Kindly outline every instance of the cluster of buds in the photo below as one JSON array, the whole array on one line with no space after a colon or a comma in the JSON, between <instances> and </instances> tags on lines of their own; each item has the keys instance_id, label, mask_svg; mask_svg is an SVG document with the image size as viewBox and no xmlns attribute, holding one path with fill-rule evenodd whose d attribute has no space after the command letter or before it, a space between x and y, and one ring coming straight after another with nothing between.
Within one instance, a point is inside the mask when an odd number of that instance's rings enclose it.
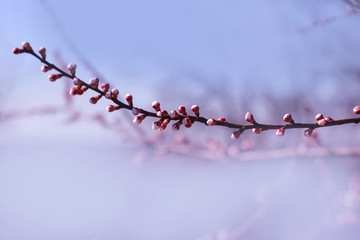
<instances>
[{"instance_id":1,"label":"cluster of buds","mask_svg":"<svg viewBox=\"0 0 360 240\"><path fill-rule=\"evenodd\" d=\"M326 125L329 122L333 122L334 120L330 117L328 117L324 118L322 114L317 114L315 117L315 118L318 122L318 125L322 127Z\"/></svg>"},{"instance_id":2,"label":"cluster of buds","mask_svg":"<svg viewBox=\"0 0 360 240\"><path fill-rule=\"evenodd\" d=\"M46 48L42 47L38 50L39 54L35 53L28 42L21 43L22 48L13 48L13 54L28 53L36 57L44 64L41 68L42 72L47 72L53 69L59 73L49 74L48 79L53 82L63 77L67 77L72 79L75 86L70 89L70 95L81 95L89 88L100 94L89 99L91 104L95 104L104 96L114 102L117 105L107 105L107 111L112 112L124 108L130 110L135 116L133 123L139 124L148 116L159 118L159 120L153 123L153 129L158 130L165 130L167 126L172 120L176 121L172 126L173 131L178 131L182 125L189 129L195 121L203 123L209 126L219 125L234 128L240 127L240 129L232 133L231 138L238 139L243 132L247 129L251 129L254 133L258 134L265 130L279 128L275 131L277 136L284 136L285 129L294 128L307 128L304 132L304 136L309 137L311 136L315 128L326 126L330 122L335 122L328 125L338 125L350 123L360 123L360 118L344 119L335 121L330 117L324 118L322 114L317 114L315 118L318 123L310 124L305 124L295 123L291 115L286 113L283 117L283 121L289 124L281 125L276 125L258 124L250 112L245 113L245 120L252 125L242 125L230 123L223 116L217 119L211 118L207 119L200 117L200 110L198 105L192 105L190 109L196 116L189 116L184 105L180 105L177 110L173 110L169 112L160 108L160 104L157 100L152 102L152 107L155 111L155 114L142 109L134 107L132 95L126 94L125 99L128 105L118 100L119 90L114 88L110 90L110 83L102 83L100 86L102 90L98 89L100 80L95 77L90 79L88 84L87 84L75 76L76 72L76 64L70 63L66 66L70 74L62 70L53 64L49 63L46 59ZM360 114L360 106L356 106L352 109L355 114Z\"/></svg>"}]
</instances>

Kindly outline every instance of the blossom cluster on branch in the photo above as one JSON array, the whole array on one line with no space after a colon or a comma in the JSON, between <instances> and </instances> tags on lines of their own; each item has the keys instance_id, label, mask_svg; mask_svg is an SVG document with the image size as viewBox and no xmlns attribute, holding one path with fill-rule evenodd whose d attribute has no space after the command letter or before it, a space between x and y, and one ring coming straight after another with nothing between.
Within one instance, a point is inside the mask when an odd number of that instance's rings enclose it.
<instances>
[{"instance_id":1,"label":"blossom cluster on branch","mask_svg":"<svg viewBox=\"0 0 360 240\"><path fill-rule=\"evenodd\" d=\"M73 80L74 87L70 88L69 95L81 95L90 89L98 94L90 98L90 104L96 104L102 98L106 98L114 103L107 106L107 111L112 112L122 109L130 110L135 117L133 121L134 124L139 124L147 117L157 118L158 120L152 123L152 129L161 131L165 130L170 123L173 122L172 127L173 131L178 131L182 125L188 129L196 122L209 126L220 126L235 129L231 135L231 139L238 139L245 130L252 130L255 134L259 134L264 131L269 130L275 130L276 136L283 136L286 129L304 128L304 137L310 137L314 129L319 128L360 122L360 117L335 120L330 117L325 117L321 114L317 114L315 118L317 122L313 123L297 123L289 113L285 114L283 118L284 124L268 124L258 123L250 112L245 113L245 120L250 124L241 124L228 122L224 116L217 119L213 118L206 118L200 115L200 107L194 104L190 109L192 114L188 113L186 107L182 105L176 110L169 111L162 109L158 101L153 101L152 104L153 111L147 111L142 108L133 106L133 96L126 93L125 102L119 100L119 90L115 88L111 89L109 83L100 83L99 78L95 77L90 79L87 83L76 76L76 64L69 63L67 67L69 72L64 71L55 65L47 61L46 56L46 48L42 47L38 50L39 54L36 53L28 42L22 42L22 48L13 48L13 54L27 53L37 58L44 64L41 68L42 72L47 72L53 70L57 72L48 76L49 81L53 82L63 77L69 78ZM355 114L360 114L360 106L356 106L352 109Z\"/></svg>"}]
</instances>

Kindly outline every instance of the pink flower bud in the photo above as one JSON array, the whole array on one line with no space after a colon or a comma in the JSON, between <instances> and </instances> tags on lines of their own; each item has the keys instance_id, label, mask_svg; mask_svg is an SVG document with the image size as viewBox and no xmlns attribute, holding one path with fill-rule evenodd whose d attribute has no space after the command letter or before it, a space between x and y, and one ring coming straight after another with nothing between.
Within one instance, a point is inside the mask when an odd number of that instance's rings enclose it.
<instances>
[{"instance_id":1,"label":"pink flower bud","mask_svg":"<svg viewBox=\"0 0 360 240\"><path fill-rule=\"evenodd\" d=\"M45 59L46 59L46 48L45 47L41 47L39 50L39 52L42 58Z\"/></svg>"},{"instance_id":2,"label":"pink flower bud","mask_svg":"<svg viewBox=\"0 0 360 240\"><path fill-rule=\"evenodd\" d=\"M228 122L226 118L224 117L220 117L218 120L218 121L226 123Z\"/></svg>"},{"instance_id":3,"label":"pink flower bud","mask_svg":"<svg viewBox=\"0 0 360 240\"><path fill-rule=\"evenodd\" d=\"M114 89L111 90L111 92L114 98L117 98L119 93L119 90L114 88Z\"/></svg>"},{"instance_id":4,"label":"pink flower bud","mask_svg":"<svg viewBox=\"0 0 360 240\"><path fill-rule=\"evenodd\" d=\"M318 122L318 125L323 127L324 126L326 125L327 121L323 118L324 119L320 119Z\"/></svg>"},{"instance_id":5,"label":"pink flower bud","mask_svg":"<svg viewBox=\"0 0 360 240\"><path fill-rule=\"evenodd\" d=\"M231 134L231 138L235 140L235 139L239 139L239 138L242 133L242 131L237 130L239 131L235 131Z\"/></svg>"},{"instance_id":6,"label":"pink flower bud","mask_svg":"<svg viewBox=\"0 0 360 240\"><path fill-rule=\"evenodd\" d=\"M282 127L282 128L277 129L276 131L276 135L279 136L283 136L285 132L285 128Z\"/></svg>"},{"instance_id":7,"label":"pink flower bud","mask_svg":"<svg viewBox=\"0 0 360 240\"><path fill-rule=\"evenodd\" d=\"M190 118L186 117L187 118L184 118L182 122L186 128L190 128L192 126L192 122L191 122Z\"/></svg>"},{"instance_id":8,"label":"pink flower bud","mask_svg":"<svg viewBox=\"0 0 360 240\"><path fill-rule=\"evenodd\" d=\"M169 119L165 119L162 123L159 130L161 131L165 130L170 120Z\"/></svg>"},{"instance_id":9,"label":"pink flower bud","mask_svg":"<svg viewBox=\"0 0 360 240\"><path fill-rule=\"evenodd\" d=\"M325 120L327 122L333 122L334 120L330 117L326 117Z\"/></svg>"},{"instance_id":10,"label":"pink flower bud","mask_svg":"<svg viewBox=\"0 0 360 240\"><path fill-rule=\"evenodd\" d=\"M324 118L322 114L317 114L315 117L316 120L318 121Z\"/></svg>"},{"instance_id":11,"label":"pink flower bud","mask_svg":"<svg viewBox=\"0 0 360 240\"><path fill-rule=\"evenodd\" d=\"M109 91L108 90L105 94L105 98L110 99L112 98L112 93Z\"/></svg>"},{"instance_id":12,"label":"pink flower bud","mask_svg":"<svg viewBox=\"0 0 360 240\"><path fill-rule=\"evenodd\" d=\"M181 121L180 120L178 121L172 125L172 130L174 131L178 131L180 129Z\"/></svg>"},{"instance_id":13,"label":"pink flower bud","mask_svg":"<svg viewBox=\"0 0 360 240\"><path fill-rule=\"evenodd\" d=\"M310 129L306 129L304 132L304 136L307 137L311 137L313 130L314 129L308 128Z\"/></svg>"},{"instance_id":14,"label":"pink flower bud","mask_svg":"<svg viewBox=\"0 0 360 240\"><path fill-rule=\"evenodd\" d=\"M108 105L107 107L107 111L110 112L112 112L116 110L116 106L112 105Z\"/></svg>"},{"instance_id":15,"label":"pink flower bud","mask_svg":"<svg viewBox=\"0 0 360 240\"><path fill-rule=\"evenodd\" d=\"M97 95L97 96L90 98L90 103L92 104L96 104L98 101L102 96L103 95Z\"/></svg>"},{"instance_id":16,"label":"pink flower bud","mask_svg":"<svg viewBox=\"0 0 360 240\"><path fill-rule=\"evenodd\" d=\"M255 121L252 114L249 112L247 112L245 116L245 120L248 122L252 123L253 125L255 122Z\"/></svg>"},{"instance_id":17,"label":"pink flower bud","mask_svg":"<svg viewBox=\"0 0 360 240\"><path fill-rule=\"evenodd\" d=\"M161 118L162 116L163 118L163 114L162 111L157 111L156 115Z\"/></svg>"},{"instance_id":18,"label":"pink flower bud","mask_svg":"<svg viewBox=\"0 0 360 240\"><path fill-rule=\"evenodd\" d=\"M176 119L180 116L179 115L175 110L170 111L170 115L169 113L170 118L175 119Z\"/></svg>"},{"instance_id":19,"label":"pink flower bud","mask_svg":"<svg viewBox=\"0 0 360 240\"><path fill-rule=\"evenodd\" d=\"M162 121L160 120L158 121L153 122L152 127L153 130L159 130L162 124Z\"/></svg>"},{"instance_id":20,"label":"pink flower bud","mask_svg":"<svg viewBox=\"0 0 360 240\"><path fill-rule=\"evenodd\" d=\"M154 110L158 112L159 110L160 112L160 103L157 101L153 101L152 104L152 108L153 106Z\"/></svg>"},{"instance_id":21,"label":"pink flower bud","mask_svg":"<svg viewBox=\"0 0 360 240\"><path fill-rule=\"evenodd\" d=\"M138 125L139 124L142 122L145 117L146 116L142 115L140 116L136 116L133 121L133 123Z\"/></svg>"},{"instance_id":22,"label":"pink flower bud","mask_svg":"<svg viewBox=\"0 0 360 240\"><path fill-rule=\"evenodd\" d=\"M252 131L256 134L260 134L262 132L262 128L253 128Z\"/></svg>"},{"instance_id":23,"label":"pink flower bud","mask_svg":"<svg viewBox=\"0 0 360 240\"><path fill-rule=\"evenodd\" d=\"M50 74L48 77L49 81L53 82L57 80L58 79L59 79L64 75L60 74Z\"/></svg>"},{"instance_id":24,"label":"pink flower bud","mask_svg":"<svg viewBox=\"0 0 360 240\"><path fill-rule=\"evenodd\" d=\"M104 92L107 92L108 91L110 87L109 83L103 83L102 82L101 87Z\"/></svg>"},{"instance_id":25,"label":"pink flower bud","mask_svg":"<svg viewBox=\"0 0 360 240\"><path fill-rule=\"evenodd\" d=\"M128 105L132 107L133 105L133 99L132 95L128 94L126 94L125 98L128 103Z\"/></svg>"},{"instance_id":26,"label":"pink flower bud","mask_svg":"<svg viewBox=\"0 0 360 240\"><path fill-rule=\"evenodd\" d=\"M199 106L197 105L192 105L191 110L194 112L197 117L199 117Z\"/></svg>"},{"instance_id":27,"label":"pink flower bud","mask_svg":"<svg viewBox=\"0 0 360 240\"><path fill-rule=\"evenodd\" d=\"M84 86L82 86L81 89L84 93L85 92L88 90L88 87Z\"/></svg>"},{"instance_id":28,"label":"pink flower bud","mask_svg":"<svg viewBox=\"0 0 360 240\"><path fill-rule=\"evenodd\" d=\"M95 78L91 78L89 81L89 84L91 87L96 89L97 88L98 88L99 83L99 79L97 77L93 77Z\"/></svg>"},{"instance_id":29,"label":"pink flower bud","mask_svg":"<svg viewBox=\"0 0 360 240\"><path fill-rule=\"evenodd\" d=\"M31 51L32 51L32 48L30 44L28 43L30 42L22 42L22 46L24 50Z\"/></svg>"},{"instance_id":30,"label":"pink flower bud","mask_svg":"<svg viewBox=\"0 0 360 240\"><path fill-rule=\"evenodd\" d=\"M284 121L290 123L290 124L294 124L294 120L293 120L291 115L289 114L285 114L283 118Z\"/></svg>"},{"instance_id":31,"label":"pink flower bud","mask_svg":"<svg viewBox=\"0 0 360 240\"><path fill-rule=\"evenodd\" d=\"M187 116L186 109L183 105L179 106L178 109L179 113L183 116Z\"/></svg>"},{"instance_id":32,"label":"pink flower bud","mask_svg":"<svg viewBox=\"0 0 360 240\"><path fill-rule=\"evenodd\" d=\"M212 126L216 124L216 120L213 118L209 118L211 119L208 119L206 123L208 126Z\"/></svg>"},{"instance_id":33,"label":"pink flower bud","mask_svg":"<svg viewBox=\"0 0 360 240\"><path fill-rule=\"evenodd\" d=\"M69 63L67 66L68 69L73 76L76 72L76 69L77 65L72 63Z\"/></svg>"},{"instance_id":34,"label":"pink flower bud","mask_svg":"<svg viewBox=\"0 0 360 240\"><path fill-rule=\"evenodd\" d=\"M353 108L353 112L356 114L360 114L360 106L356 106Z\"/></svg>"},{"instance_id":35,"label":"pink flower bud","mask_svg":"<svg viewBox=\"0 0 360 240\"><path fill-rule=\"evenodd\" d=\"M132 113L133 115L137 115L141 112L140 111L139 109L134 107L133 109L132 107Z\"/></svg>"},{"instance_id":36,"label":"pink flower bud","mask_svg":"<svg viewBox=\"0 0 360 240\"><path fill-rule=\"evenodd\" d=\"M82 81L78 78L74 77L76 78L73 78L73 84L76 85L81 85L82 83Z\"/></svg>"},{"instance_id":37,"label":"pink flower bud","mask_svg":"<svg viewBox=\"0 0 360 240\"><path fill-rule=\"evenodd\" d=\"M77 95L81 92L80 91L84 92L82 90L77 87L79 86L75 87L72 87L69 92L70 95L75 96L73 95Z\"/></svg>"},{"instance_id":38,"label":"pink flower bud","mask_svg":"<svg viewBox=\"0 0 360 240\"><path fill-rule=\"evenodd\" d=\"M43 72L47 72L52 69L50 66L47 66L45 65L41 67L41 71Z\"/></svg>"},{"instance_id":39,"label":"pink flower bud","mask_svg":"<svg viewBox=\"0 0 360 240\"><path fill-rule=\"evenodd\" d=\"M13 51L11 51L15 54L19 54L23 52L23 50L18 48L13 48Z\"/></svg>"}]
</instances>

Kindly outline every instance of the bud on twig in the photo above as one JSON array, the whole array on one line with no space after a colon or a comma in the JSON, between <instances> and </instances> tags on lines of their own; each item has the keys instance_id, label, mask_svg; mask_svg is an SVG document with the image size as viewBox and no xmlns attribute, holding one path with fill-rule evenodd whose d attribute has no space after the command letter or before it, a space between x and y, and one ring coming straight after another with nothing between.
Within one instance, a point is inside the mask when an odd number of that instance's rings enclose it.
<instances>
[{"instance_id":1,"label":"bud on twig","mask_svg":"<svg viewBox=\"0 0 360 240\"><path fill-rule=\"evenodd\" d=\"M141 112L140 111L139 109L134 107L133 109L132 107L132 113L133 115L137 115Z\"/></svg>"},{"instance_id":2,"label":"bud on twig","mask_svg":"<svg viewBox=\"0 0 360 240\"><path fill-rule=\"evenodd\" d=\"M154 110L158 112L159 110L160 112L160 103L157 101L153 101L152 104L152 108L153 106Z\"/></svg>"},{"instance_id":3,"label":"bud on twig","mask_svg":"<svg viewBox=\"0 0 360 240\"><path fill-rule=\"evenodd\" d=\"M180 120L178 121L172 125L172 130L177 131L180 129L181 121Z\"/></svg>"},{"instance_id":4,"label":"bud on twig","mask_svg":"<svg viewBox=\"0 0 360 240\"><path fill-rule=\"evenodd\" d=\"M39 53L43 59L46 59L46 48L45 47L41 47L39 50Z\"/></svg>"},{"instance_id":5,"label":"bud on twig","mask_svg":"<svg viewBox=\"0 0 360 240\"><path fill-rule=\"evenodd\" d=\"M95 89L98 88L99 83L99 79L96 77L92 78L89 80L89 85L93 88Z\"/></svg>"},{"instance_id":6,"label":"bud on twig","mask_svg":"<svg viewBox=\"0 0 360 240\"><path fill-rule=\"evenodd\" d=\"M239 139L239 138L243 131L239 130L236 131L235 131L231 134L231 138L235 140L235 139Z\"/></svg>"},{"instance_id":7,"label":"bud on twig","mask_svg":"<svg viewBox=\"0 0 360 240\"><path fill-rule=\"evenodd\" d=\"M13 48L13 51L12 51L14 54L18 54L23 53L23 50L18 48Z\"/></svg>"},{"instance_id":8,"label":"bud on twig","mask_svg":"<svg viewBox=\"0 0 360 240\"><path fill-rule=\"evenodd\" d=\"M282 127L282 128L277 129L276 131L276 135L279 136L283 136L285 132L285 128Z\"/></svg>"},{"instance_id":9,"label":"bud on twig","mask_svg":"<svg viewBox=\"0 0 360 240\"><path fill-rule=\"evenodd\" d=\"M90 98L89 102L92 104L96 104L98 101L102 96L103 95L97 95L97 96Z\"/></svg>"},{"instance_id":10,"label":"bud on twig","mask_svg":"<svg viewBox=\"0 0 360 240\"><path fill-rule=\"evenodd\" d=\"M186 128L190 128L192 126L192 122L191 122L190 118L186 117L187 118L184 118L182 122L183 122L183 123Z\"/></svg>"},{"instance_id":11,"label":"bud on twig","mask_svg":"<svg viewBox=\"0 0 360 240\"><path fill-rule=\"evenodd\" d=\"M128 103L129 106L132 107L133 107L133 99L132 95L128 94L126 94L125 98Z\"/></svg>"},{"instance_id":12,"label":"bud on twig","mask_svg":"<svg viewBox=\"0 0 360 240\"><path fill-rule=\"evenodd\" d=\"M60 74L50 74L48 77L49 81L53 82L57 80L58 79L59 79L64 75Z\"/></svg>"},{"instance_id":13,"label":"bud on twig","mask_svg":"<svg viewBox=\"0 0 360 240\"><path fill-rule=\"evenodd\" d=\"M294 124L294 120L293 120L291 115L289 114L285 114L283 118L284 121L290 123L290 124Z\"/></svg>"},{"instance_id":14,"label":"bud on twig","mask_svg":"<svg viewBox=\"0 0 360 240\"><path fill-rule=\"evenodd\" d=\"M152 127L153 130L159 130L162 124L162 121L160 120L158 121L153 122Z\"/></svg>"},{"instance_id":15,"label":"bud on twig","mask_svg":"<svg viewBox=\"0 0 360 240\"><path fill-rule=\"evenodd\" d=\"M76 66L77 68L76 64L70 63L67 65L67 67L69 71L72 75L75 75L76 71Z\"/></svg>"},{"instance_id":16,"label":"bud on twig","mask_svg":"<svg viewBox=\"0 0 360 240\"><path fill-rule=\"evenodd\" d=\"M53 68L50 67L45 65L41 67L41 71L43 72L47 72Z\"/></svg>"},{"instance_id":17,"label":"bud on twig","mask_svg":"<svg viewBox=\"0 0 360 240\"><path fill-rule=\"evenodd\" d=\"M170 118L175 119L176 119L180 116L179 115L175 110L172 110L172 112L171 110L169 114Z\"/></svg>"},{"instance_id":18,"label":"bud on twig","mask_svg":"<svg viewBox=\"0 0 360 240\"><path fill-rule=\"evenodd\" d=\"M102 83L101 85L101 89L105 92L107 92L108 91L110 87L109 83Z\"/></svg>"},{"instance_id":19,"label":"bud on twig","mask_svg":"<svg viewBox=\"0 0 360 240\"><path fill-rule=\"evenodd\" d=\"M192 105L191 109L198 118L199 116L199 106L197 105Z\"/></svg>"},{"instance_id":20,"label":"bud on twig","mask_svg":"<svg viewBox=\"0 0 360 240\"><path fill-rule=\"evenodd\" d=\"M182 105L178 107L178 109L179 113L183 116L187 116L186 108Z\"/></svg>"},{"instance_id":21,"label":"bud on twig","mask_svg":"<svg viewBox=\"0 0 360 240\"><path fill-rule=\"evenodd\" d=\"M218 121L226 123L228 122L226 118L224 117L220 117L218 120Z\"/></svg>"},{"instance_id":22,"label":"bud on twig","mask_svg":"<svg viewBox=\"0 0 360 240\"><path fill-rule=\"evenodd\" d=\"M209 118L211 119L208 119L206 123L208 126L212 126L216 124L216 120L213 118Z\"/></svg>"},{"instance_id":23,"label":"bud on twig","mask_svg":"<svg viewBox=\"0 0 360 240\"><path fill-rule=\"evenodd\" d=\"M245 116L245 120L248 122L253 123L251 124L255 124L255 121L252 114L249 112L247 112Z\"/></svg>"},{"instance_id":24,"label":"bud on twig","mask_svg":"<svg viewBox=\"0 0 360 240\"><path fill-rule=\"evenodd\" d=\"M34 51L33 50L30 44L28 43L30 42L22 42L22 46L24 50L30 51Z\"/></svg>"},{"instance_id":25,"label":"bud on twig","mask_svg":"<svg viewBox=\"0 0 360 240\"><path fill-rule=\"evenodd\" d=\"M256 134L260 134L262 132L262 128L253 128L252 131Z\"/></svg>"},{"instance_id":26,"label":"bud on twig","mask_svg":"<svg viewBox=\"0 0 360 240\"><path fill-rule=\"evenodd\" d=\"M313 132L313 129L309 128L310 129L306 129L304 132L304 136L307 137L311 137Z\"/></svg>"},{"instance_id":27,"label":"bud on twig","mask_svg":"<svg viewBox=\"0 0 360 240\"><path fill-rule=\"evenodd\" d=\"M73 77L73 84L76 85L81 85L82 83L82 82L79 78L75 77L74 79Z\"/></svg>"},{"instance_id":28,"label":"bud on twig","mask_svg":"<svg viewBox=\"0 0 360 240\"><path fill-rule=\"evenodd\" d=\"M356 114L360 114L360 106L356 106L353 108L353 112Z\"/></svg>"},{"instance_id":29,"label":"bud on twig","mask_svg":"<svg viewBox=\"0 0 360 240\"><path fill-rule=\"evenodd\" d=\"M133 123L138 125L142 122L145 117L145 115L140 115L142 116L136 116L133 121Z\"/></svg>"}]
</instances>

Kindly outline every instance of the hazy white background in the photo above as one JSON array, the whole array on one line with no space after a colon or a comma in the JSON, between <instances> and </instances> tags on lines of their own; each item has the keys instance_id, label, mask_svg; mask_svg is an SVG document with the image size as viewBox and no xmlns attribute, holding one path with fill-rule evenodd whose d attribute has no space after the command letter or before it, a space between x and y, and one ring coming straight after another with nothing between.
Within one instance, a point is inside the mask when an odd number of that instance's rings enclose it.
<instances>
[{"instance_id":1,"label":"hazy white background","mask_svg":"<svg viewBox=\"0 0 360 240\"><path fill-rule=\"evenodd\" d=\"M206 109L207 102L221 99L225 101L254 92L259 96L263 94L290 98L301 91L300 105L308 99L316 99L315 105L336 118L352 116L351 109L334 109L341 102L353 106L358 104L359 81L352 81L344 72L356 72L359 66L360 21L358 17L346 17L342 14L348 9L343 1L307 0L285 1L276 0L238 1L169 0L101 1L36 1L5 0L0 3L0 111L23 110L33 107L61 105L63 100L63 86L60 81L51 84L40 70L40 64L29 56L16 56L11 53L12 47L19 47L22 41L29 41L35 49L46 45L50 60L59 51L63 59L77 63L79 76L85 79L93 76L80 60L79 55L90 61L101 74L119 88L121 93L132 92L137 104L150 107L151 100L157 99L169 108L184 104L202 103L205 109L221 113L222 109ZM91 122L83 121L69 125L64 123L65 116L59 115L40 116L0 122L0 239L8 240L27 239L75 239L79 240L186 239L358 239L360 232L359 214L360 198L359 164L357 157L319 158L264 159L253 162L213 163L189 156L168 155L161 157L149 151L142 166L134 165L134 159L142 149L134 144L121 142L117 135ZM329 134L325 141L333 146L340 142L358 146L355 128L345 127L336 136ZM86 112L105 111L104 105L91 107L86 96L76 98L76 106ZM251 109L233 109L230 119L241 119L246 110L262 114L255 98ZM304 33L300 31L312 26L313 22L335 15L336 20L323 27L315 27ZM269 140L279 146L287 144L296 147L297 142L274 136ZM224 129L224 135L215 136L227 143L230 132ZM210 89L220 89L231 94L219 96ZM149 129L152 121L145 121L142 127ZM202 134L193 137L201 140Z\"/></svg>"}]
</instances>

